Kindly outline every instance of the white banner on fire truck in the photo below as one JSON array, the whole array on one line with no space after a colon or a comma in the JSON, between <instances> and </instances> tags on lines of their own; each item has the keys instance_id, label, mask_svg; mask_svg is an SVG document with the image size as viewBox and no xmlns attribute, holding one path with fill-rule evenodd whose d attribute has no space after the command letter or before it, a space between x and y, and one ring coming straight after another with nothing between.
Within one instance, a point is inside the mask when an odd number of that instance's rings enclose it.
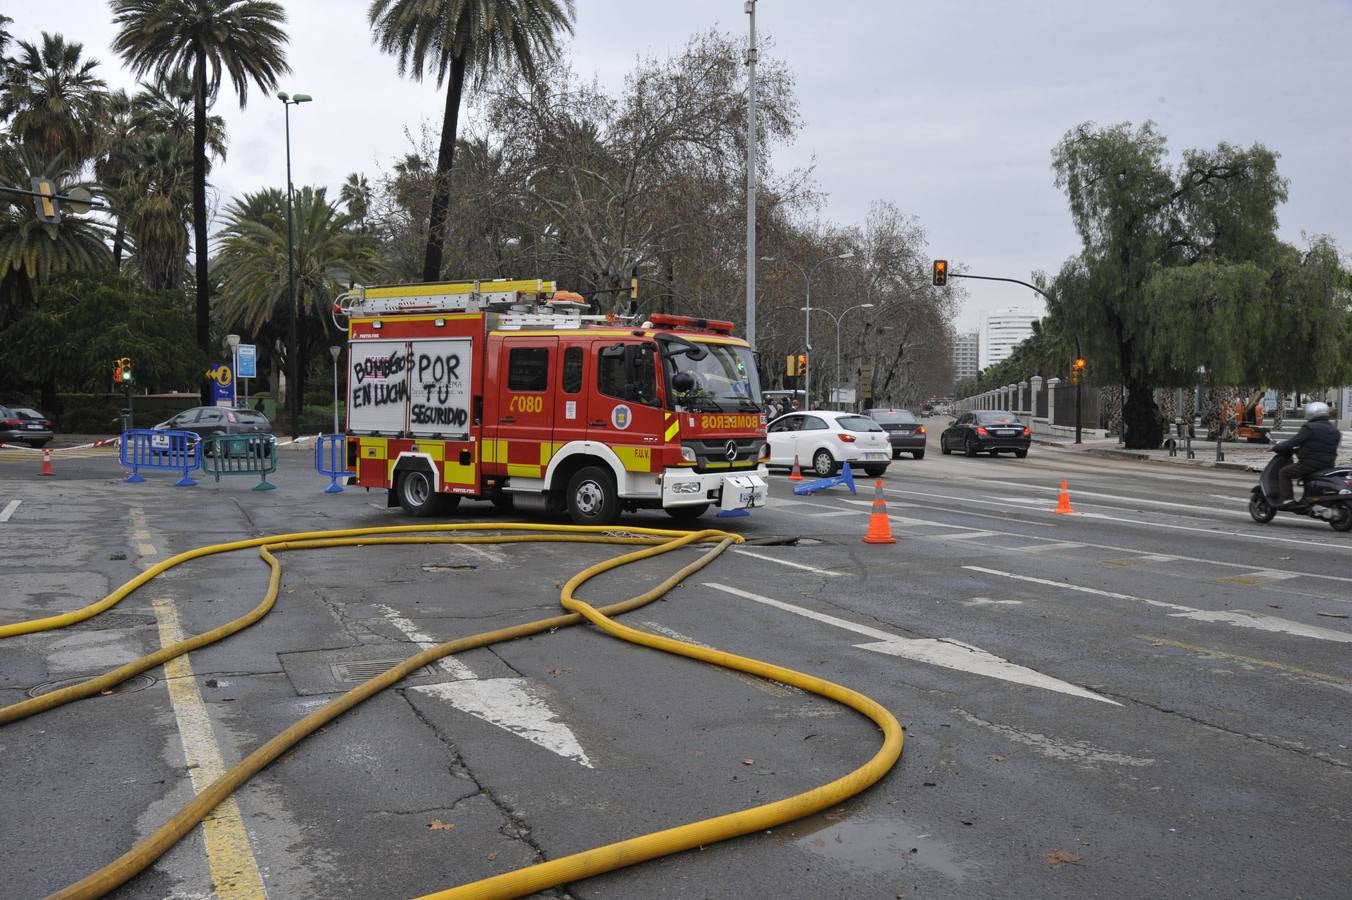
<instances>
[{"instance_id":1,"label":"white banner on fire truck","mask_svg":"<svg viewBox=\"0 0 1352 900\"><path fill-rule=\"evenodd\" d=\"M348 408L349 429L355 433L392 435L404 432L409 393L409 372L412 362L408 344L404 341L366 341L350 344L350 366Z\"/></svg>"},{"instance_id":2,"label":"white banner on fire truck","mask_svg":"<svg viewBox=\"0 0 1352 900\"><path fill-rule=\"evenodd\" d=\"M415 340L411 342L409 431L414 436L436 436L465 439L469 434L472 340L467 338L444 340Z\"/></svg>"}]
</instances>

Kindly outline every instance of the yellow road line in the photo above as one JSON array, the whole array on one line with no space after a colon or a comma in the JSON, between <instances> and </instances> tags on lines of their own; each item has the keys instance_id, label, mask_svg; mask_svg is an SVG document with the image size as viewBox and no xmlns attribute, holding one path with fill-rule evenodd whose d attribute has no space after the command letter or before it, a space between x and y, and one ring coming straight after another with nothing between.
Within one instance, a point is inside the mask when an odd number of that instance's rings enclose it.
<instances>
[{"instance_id":1,"label":"yellow road line","mask_svg":"<svg viewBox=\"0 0 1352 900\"><path fill-rule=\"evenodd\" d=\"M1274 661L1225 652L1211 648L1179 642L1151 635L1139 634L1135 638L1157 645L1162 645L1206 655L1215 656L1269 668L1333 684L1344 685L1352 685L1352 679L1332 674L1314 671Z\"/></svg>"},{"instance_id":2,"label":"yellow road line","mask_svg":"<svg viewBox=\"0 0 1352 900\"><path fill-rule=\"evenodd\" d=\"M215 895L219 900L260 900L267 895L236 800L229 796L202 821L208 865ZM224 761L215 740L208 714L187 654L165 662L164 673L189 773L195 793L219 778L225 771ZM162 647L176 644L186 639L172 598L162 597L152 601ZM145 567L152 565L157 554L142 507L132 506L129 511L133 526L132 536Z\"/></svg>"},{"instance_id":3,"label":"yellow road line","mask_svg":"<svg viewBox=\"0 0 1352 900\"><path fill-rule=\"evenodd\" d=\"M235 797L229 797L212 811L202 823L209 867L215 896L224 900L258 900L267 896ZM207 711L188 658L185 654L165 663L165 677L194 791L198 792L225 774L225 765L215 741ZM153 601L162 646L169 646L185 639L173 599L165 597Z\"/></svg>"}]
</instances>

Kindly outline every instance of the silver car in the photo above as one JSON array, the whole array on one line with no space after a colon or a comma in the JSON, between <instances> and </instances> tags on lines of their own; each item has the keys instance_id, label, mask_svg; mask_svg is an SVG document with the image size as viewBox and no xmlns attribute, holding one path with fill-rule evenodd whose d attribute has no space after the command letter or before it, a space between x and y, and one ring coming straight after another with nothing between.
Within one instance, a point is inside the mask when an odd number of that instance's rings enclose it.
<instances>
[{"instance_id":1,"label":"silver car","mask_svg":"<svg viewBox=\"0 0 1352 900\"><path fill-rule=\"evenodd\" d=\"M865 409L864 415L872 419L887 431L891 446L893 459L898 459L903 452L911 452L916 460L924 458L927 440L926 428L913 413L906 409L884 408Z\"/></svg>"},{"instance_id":2,"label":"silver car","mask_svg":"<svg viewBox=\"0 0 1352 900\"><path fill-rule=\"evenodd\" d=\"M0 409L0 443L24 443L35 448L42 447L54 437L54 426L52 421L37 410L25 406L3 405Z\"/></svg>"}]
</instances>

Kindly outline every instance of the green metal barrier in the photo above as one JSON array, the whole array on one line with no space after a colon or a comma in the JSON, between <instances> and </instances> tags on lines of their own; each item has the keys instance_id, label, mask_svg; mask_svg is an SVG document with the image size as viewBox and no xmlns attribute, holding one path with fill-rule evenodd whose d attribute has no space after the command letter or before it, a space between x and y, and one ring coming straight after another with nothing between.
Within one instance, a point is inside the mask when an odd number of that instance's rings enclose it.
<instances>
[{"instance_id":1,"label":"green metal barrier","mask_svg":"<svg viewBox=\"0 0 1352 900\"><path fill-rule=\"evenodd\" d=\"M277 456L276 437L270 434L230 435L224 433L203 437L201 450L203 470L219 482L221 475L259 475L261 480L252 490L273 490L276 486L267 480L267 475L277 471Z\"/></svg>"}]
</instances>

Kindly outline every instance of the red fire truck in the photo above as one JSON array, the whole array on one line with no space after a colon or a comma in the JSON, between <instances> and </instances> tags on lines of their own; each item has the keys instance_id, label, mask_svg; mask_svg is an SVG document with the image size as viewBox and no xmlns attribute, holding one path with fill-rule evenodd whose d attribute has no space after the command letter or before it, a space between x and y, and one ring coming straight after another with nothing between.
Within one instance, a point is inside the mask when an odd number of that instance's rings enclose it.
<instances>
[{"instance_id":1,"label":"red fire truck","mask_svg":"<svg viewBox=\"0 0 1352 900\"><path fill-rule=\"evenodd\" d=\"M347 460L358 486L389 489L387 504L416 517L447 513L466 497L509 507L515 495L543 497L549 511L565 511L579 524L608 524L626 510L660 507L679 520L694 519L713 506L729 510L764 506L767 495L766 423L755 364L748 343L732 334L732 323L656 313L644 319L586 315L587 304L575 293L556 290L553 281L495 281L363 287L338 299L334 320L346 319L348 335Z\"/></svg>"}]
</instances>

